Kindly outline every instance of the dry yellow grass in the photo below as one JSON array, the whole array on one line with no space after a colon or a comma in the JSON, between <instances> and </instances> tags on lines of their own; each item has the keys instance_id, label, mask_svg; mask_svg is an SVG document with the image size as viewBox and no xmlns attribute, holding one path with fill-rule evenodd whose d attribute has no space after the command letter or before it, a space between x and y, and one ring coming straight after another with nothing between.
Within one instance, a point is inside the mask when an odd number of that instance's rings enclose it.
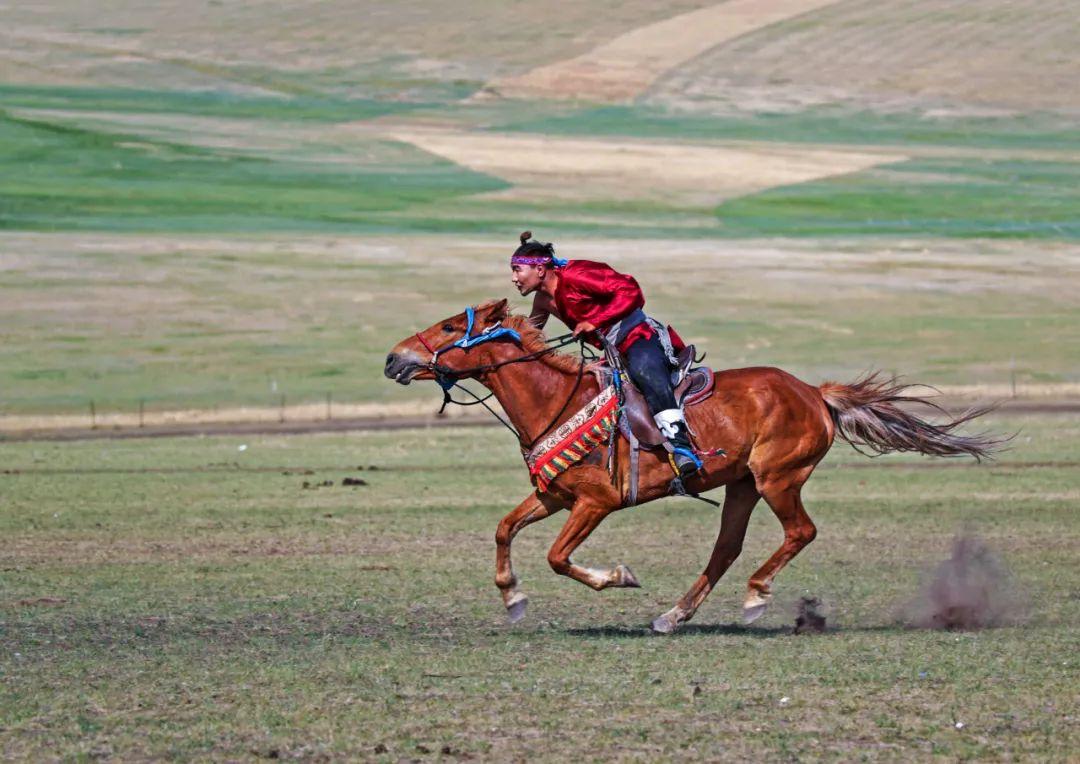
<instances>
[{"instance_id":1,"label":"dry yellow grass","mask_svg":"<svg viewBox=\"0 0 1080 764\"><path fill-rule=\"evenodd\" d=\"M439 3L411 0L390 4L366 0L274 5L252 0L202 5L195 13L187 3L176 0L150 4L127 0L75 4L55 1L5 7L0 32L0 82L12 83L185 88L225 88L286 93L299 86L292 75L316 72L351 72L391 58L416 77L480 79L527 70L544 61L573 57L623 33L679 13L711 4L708 0L674 0L660 4L638 0L604 0L572 4L551 0L523 3L490 3L473 0ZM279 80L267 72L287 75Z\"/></svg>"},{"instance_id":2,"label":"dry yellow grass","mask_svg":"<svg viewBox=\"0 0 1080 764\"><path fill-rule=\"evenodd\" d=\"M294 423L315 423L326 420L326 403L308 403L279 407L235 407L212 409L177 409L145 412L141 423L148 427L168 427L173 425L236 424L274 423L282 420ZM430 400L395 403L332 403L332 416L336 419L385 419L389 421L402 418L435 420L438 407L437 397L433 394ZM61 415L18 415L0 416L0 432L20 433L89 428L90 422L89 413ZM943 385L912 391L918 394L940 394L953 403L968 401L1007 400L1013 398L1014 389L1008 384ZM1080 383L1018 383L1015 389L1015 398L1022 401L1055 403L1080 399ZM97 428L102 430L119 429L130 430L141 426L138 413L109 411L98 414L95 419ZM486 414L450 406L444 415L452 420L483 418ZM501 408L492 400L496 412Z\"/></svg>"},{"instance_id":3,"label":"dry yellow grass","mask_svg":"<svg viewBox=\"0 0 1080 764\"><path fill-rule=\"evenodd\" d=\"M949 0L906 0L885 4L871 0L734 0L724 3L684 0L663 3L605 0L568 4L553 0L499 4L467 0L438 4L416 0L393 4L331 0L314 4L271 6L250 0L203 6L196 14L179 1L149 4L123 0L73 4L55 1L6 7L0 31L0 83L300 94L370 91L387 81L490 83L492 91L512 96L625 100L644 94L662 104L715 104L745 108L786 103L796 105L852 98L875 101L914 97L947 101L1043 109L1078 109L1080 15L1071 0L990 0L959 5Z\"/></svg>"},{"instance_id":4,"label":"dry yellow grass","mask_svg":"<svg viewBox=\"0 0 1080 764\"><path fill-rule=\"evenodd\" d=\"M833 4L837 0L730 0L723 3L673 16L623 34L579 56L539 67L523 75L495 80L488 86L488 92L511 97L533 97L564 98L600 101L620 101L634 98L644 92L659 77L717 46L753 31Z\"/></svg>"},{"instance_id":5,"label":"dry yellow grass","mask_svg":"<svg viewBox=\"0 0 1080 764\"><path fill-rule=\"evenodd\" d=\"M224 407L216 409L177 409L146 411L141 419L143 426L164 427L172 425L211 424L272 423L281 420L289 422L318 422L326 419L327 407L325 402L290 405L283 407ZM414 418L429 417L433 420L438 407L438 399L433 395L430 400L395 403L331 403L331 416L336 419L381 418ZM0 416L0 432L42 431L90 427L90 417L88 411L77 414L53 415L18 415ZM105 411L95 415L96 426L103 430L118 428L127 429L140 427L140 415L136 412ZM448 418L457 419L473 413L465 409L450 407L445 414Z\"/></svg>"},{"instance_id":6,"label":"dry yellow grass","mask_svg":"<svg viewBox=\"0 0 1080 764\"><path fill-rule=\"evenodd\" d=\"M874 0L856 0L827 7L796 21L772 25L721 45L670 74L648 96L658 103L747 109L793 107L847 100L889 105L915 100L943 111L993 107L1024 110L1080 108L1080 59L1076 42L1080 37L1080 15L1074 0L982 0L977 3L958 3L951 0L901 0L884 4Z\"/></svg>"}]
</instances>

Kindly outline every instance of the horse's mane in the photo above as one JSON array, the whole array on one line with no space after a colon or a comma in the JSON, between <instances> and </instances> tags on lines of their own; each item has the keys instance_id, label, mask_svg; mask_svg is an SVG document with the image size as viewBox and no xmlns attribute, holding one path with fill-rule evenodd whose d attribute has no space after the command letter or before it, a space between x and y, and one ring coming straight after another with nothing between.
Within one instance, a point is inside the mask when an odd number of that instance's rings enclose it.
<instances>
[{"instance_id":1,"label":"horse's mane","mask_svg":"<svg viewBox=\"0 0 1080 764\"><path fill-rule=\"evenodd\" d=\"M521 335L523 348L529 353L542 351L547 348L545 333L530 323L527 316L511 314L505 319L504 324L509 327L514 329ZM542 361L556 369L569 373L577 373L581 362L579 357L556 351L552 351L540 357Z\"/></svg>"}]
</instances>

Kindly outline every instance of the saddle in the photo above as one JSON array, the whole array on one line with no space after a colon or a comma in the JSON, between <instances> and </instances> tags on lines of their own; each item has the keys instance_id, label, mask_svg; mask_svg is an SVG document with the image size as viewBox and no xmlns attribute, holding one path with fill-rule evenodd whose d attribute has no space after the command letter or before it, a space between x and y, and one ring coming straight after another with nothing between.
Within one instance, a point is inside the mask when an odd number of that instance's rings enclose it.
<instances>
[{"instance_id":1,"label":"saddle","mask_svg":"<svg viewBox=\"0 0 1080 764\"><path fill-rule=\"evenodd\" d=\"M660 448L666 440L657 426L643 395L626 375L622 375L621 382L623 390L625 418L620 421L620 429L632 443L636 441L646 448ZM676 368L672 373L676 403L680 408L687 409L711 396L714 386L714 371L708 367L691 368L695 357L695 345L687 345L678 356ZM612 383L612 369L603 362L587 367L597 378L601 389Z\"/></svg>"},{"instance_id":2,"label":"saddle","mask_svg":"<svg viewBox=\"0 0 1080 764\"><path fill-rule=\"evenodd\" d=\"M636 506L638 490L639 456L641 449L656 449L665 445L666 440L658 428L643 395L626 375L620 375L624 404L616 427L630 445L630 456L628 490L623 499L623 507ZM714 371L708 367L691 368L695 357L695 347L689 344L678 356L676 368L672 373L676 403L685 410L690 408L710 397L714 389ZM602 390L612 383L612 369L603 362L587 367L597 378ZM673 488L678 485L677 493L685 493L680 480L676 479L673 483ZM614 448L609 453L609 471L613 471Z\"/></svg>"}]
</instances>

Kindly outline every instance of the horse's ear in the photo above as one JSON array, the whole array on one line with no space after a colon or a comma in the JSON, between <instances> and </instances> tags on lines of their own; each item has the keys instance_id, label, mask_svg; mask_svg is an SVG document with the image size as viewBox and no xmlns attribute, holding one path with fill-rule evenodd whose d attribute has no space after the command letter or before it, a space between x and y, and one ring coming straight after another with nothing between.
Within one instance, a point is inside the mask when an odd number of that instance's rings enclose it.
<instances>
[{"instance_id":1,"label":"horse's ear","mask_svg":"<svg viewBox=\"0 0 1080 764\"><path fill-rule=\"evenodd\" d=\"M505 297L504 299L491 301L481 306L486 310L486 314L491 321L500 321L506 319L509 315L510 311L508 301Z\"/></svg>"}]
</instances>

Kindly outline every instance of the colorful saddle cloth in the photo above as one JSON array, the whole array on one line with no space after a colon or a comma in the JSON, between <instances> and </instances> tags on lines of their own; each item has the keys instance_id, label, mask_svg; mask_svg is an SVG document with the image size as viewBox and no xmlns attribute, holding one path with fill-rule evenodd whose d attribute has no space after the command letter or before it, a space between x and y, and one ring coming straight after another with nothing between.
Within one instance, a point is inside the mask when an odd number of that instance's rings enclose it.
<instances>
[{"instance_id":1,"label":"colorful saddle cloth","mask_svg":"<svg viewBox=\"0 0 1080 764\"><path fill-rule=\"evenodd\" d=\"M526 455L525 460L539 492L545 492L551 482L563 472L586 457L595 448L607 442L616 425L618 400L613 385L603 388L600 394L537 445Z\"/></svg>"}]
</instances>

